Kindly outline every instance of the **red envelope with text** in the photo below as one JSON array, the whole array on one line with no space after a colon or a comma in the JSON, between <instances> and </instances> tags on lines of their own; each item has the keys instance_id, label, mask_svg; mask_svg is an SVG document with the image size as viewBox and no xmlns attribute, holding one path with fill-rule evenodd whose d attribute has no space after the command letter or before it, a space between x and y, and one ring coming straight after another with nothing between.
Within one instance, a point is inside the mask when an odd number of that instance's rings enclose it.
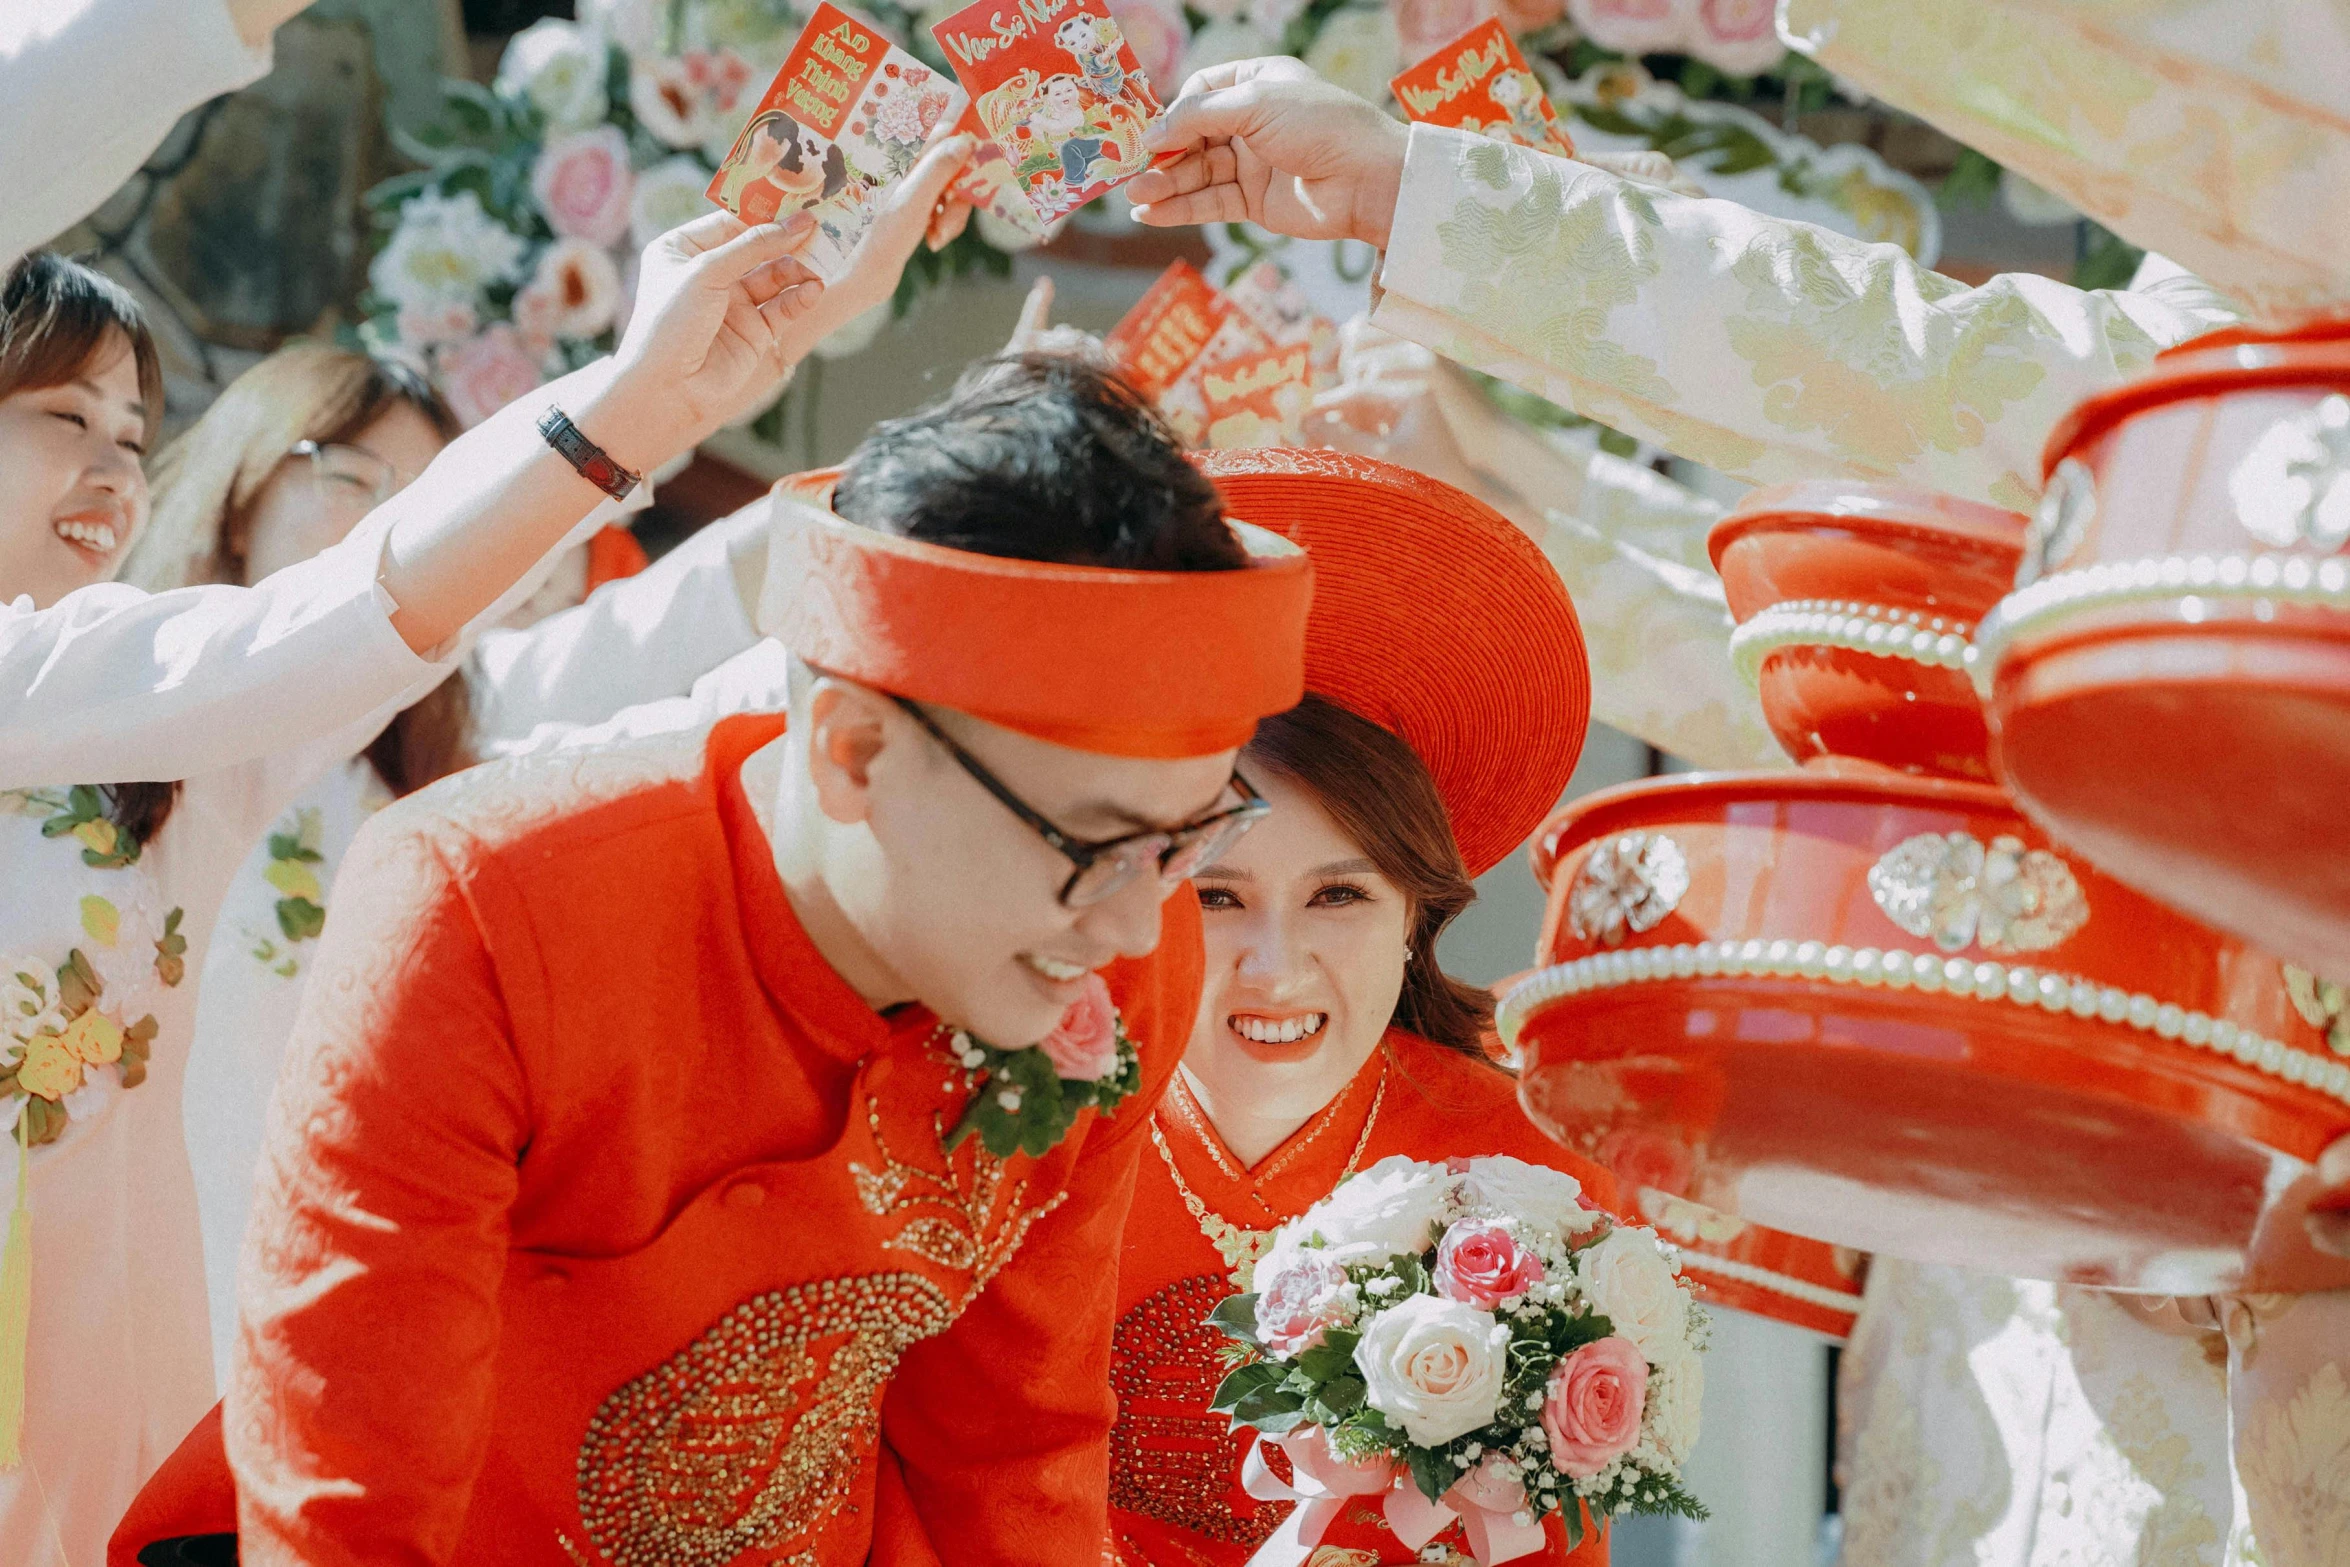
<instances>
[{"instance_id":1,"label":"red envelope with text","mask_svg":"<svg viewBox=\"0 0 2350 1567\"><path fill-rule=\"evenodd\" d=\"M909 172L932 130L967 107L961 87L846 13L826 2L817 9L708 188L709 198L749 222L773 221L813 208L819 230L800 257L827 282L838 281L879 207L879 193Z\"/></svg>"},{"instance_id":2,"label":"red envelope with text","mask_svg":"<svg viewBox=\"0 0 2350 1567\"><path fill-rule=\"evenodd\" d=\"M1570 156L1575 152L1571 136L1559 121L1542 85L1498 18L1489 18L1392 79L1390 86L1408 119L1432 125L1463 128L1496 139Z\"/></svg>"},{"instance_id":3,"label":"red envelope with text","mask_svg":"<svg viewBox=\"0 0 2350 1567\"><path fill-rule=\"evenodd\" d=\"M1017 182L1043 223L1055 221L1149 167L1142 137L1164 110L1103 0L978 0L935 25L932 32L971 98L987 136L1005 151Z\"/></svg>"},{"instance_id":4,"label":"red envelope with text","mask_svg":"<svg viewBox=\"0 0 2350 1567\"><path fill-rule=\"evenodd\" d=\"M1298 342L1204 364L1199 374L1206 415L1205 444L1220 449L1301 445L1304 417L1314 395L1311 345Z\"/></svg>"},{"instance_id":5,"label":"red envelope with text","mask_svg":"<svg viewBox=\"0 0 2350 1567\"><path fill-rule=\"evenodd\" d=\"M1198 445L1207 435L1207 407L1199 376L1202 365L1274 346L1231 301L1193 267L1180 260L1172 263L1107 335L1104 344L1118 371L1159 409L1187 444Z\"/></svg>"},{"instance_id":6,"label":"red envelope with text","mask_svg":"<svg viewBox=\"0 0 2350 1567\"><path fill-rule=\"evenodd\" d=\"M1336 380L1339 349L1338 324L1318 312L1304 290L1273 261L1260 261L1229 279L1224 288L1225 295L1273 345L1309 344L1316 387Z\"/></svg>"}]
</instances>

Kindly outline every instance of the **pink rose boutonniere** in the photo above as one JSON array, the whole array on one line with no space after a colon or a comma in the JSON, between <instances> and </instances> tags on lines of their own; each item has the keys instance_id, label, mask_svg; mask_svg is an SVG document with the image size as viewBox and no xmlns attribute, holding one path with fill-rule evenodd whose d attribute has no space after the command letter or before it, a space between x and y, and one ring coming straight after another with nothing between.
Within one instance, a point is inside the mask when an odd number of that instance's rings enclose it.
<instances>
[{"instance_id":1,"label":"pink rose boutonniere","mask_svg":"<svg viewBox=\"0 0 2350 1567\"><path fill-rule=\"evenodd\" d=\"M1432 1280L1439 1295L1487 1310L1523 1294L1544 1277L1540 1258L1523 1248L1507 1229L1485 1220L1463 1219L1450 1226L1439 1245Z\"/></svg>"},{"instance_id":2,"label":"pink rose boutonniere","mask_svg":"<svg viewBox=\"0 0 2350 1567\"><path fill-rule=\"evenodd\" d=\"M1564 1357L1552 1372L1540 1414L1554 1465L1565 1475L1581 1478L1595 1475L1632 1449L1638 1440L1650 1373L1640 1350L1624 1337L1610 1336L1585 1345Z\"/></svg>"},{"instance_id":3,"label":"pink rose boutonniere","mask_svg":"<svg viewBox=\"0 0 2350 1567\"><path fill-rule=\"evenodd\" d=\"M976 1132L988 1152L1000 1158L1017 1151L1040 1157L1063 1138L1081 1111L1091 1106L1107 1114L1140 1087L1140 1058L1104 981L1095 974L1052 1032L1037 1044L1017 1050L1002 1050L958 1029L948 1043L974 1094L945 1144L951 1150Z\"/></svg>"}]
</instances>

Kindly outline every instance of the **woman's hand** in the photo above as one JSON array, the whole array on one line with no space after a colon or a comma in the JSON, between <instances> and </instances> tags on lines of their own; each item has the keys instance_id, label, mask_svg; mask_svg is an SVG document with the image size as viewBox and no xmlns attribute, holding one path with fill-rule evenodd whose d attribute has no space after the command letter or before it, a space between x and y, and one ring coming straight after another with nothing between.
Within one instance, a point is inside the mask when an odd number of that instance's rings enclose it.
<instances>
[{"instance_id":1,"label":"woman's hand","mask_svg":"<svg viewBox=\"0 0 2350 1567\"><path fill-rule=\"evenodd\" d=\"M614 360L612 382L579 421L586 432L625 466L644 473L678 454L759 388L772 384L795 357L796 325L811 316L827 289L797 256L816 230L813 216L801 212L779 224L746 225L731 213L717 210L657 238L643 253L635 304Z\"/></svg>"},{"instance_id":2,"label":"woman's hand","mask_svg":"<svg viewBox=\"0 0 2350 1567\"><path fill-rule=\"evenodd\" d=\"M889 301L918 243L936 250L951 242L969 220L969 205L946 198L946 189L965 169L978 143L970 135L939 133L905 179L890 187L845 276L830 286L817 281L795 285L808 291L806 303L785 320L742 391L691 435L687 444L697 443L724 426L751 417L771 403L802 359L824 338L864 312Z\"/></svg>"},{"instance_id":3,"label":"woman's hand","mask_svg":"<svg viewBox=\"0 0 2350 1567\"><path fill-rule=\"evenodd\" d=\"M1108 355L1100 336L1067 324L1055 325L1050 320L1055 291L1050 275L1037 278L1024 302L1021 314L1003 350L1006 354L1045 353L1065 355L1098 364L1106 364Z\"/></svg>"},{"instance_id":4,"label":"woman's hand","mask_svg":"<svg viewBox=\"0 0 2350 1567\"><path fill-rule=\"evenodd\" d=\"M1195 73L1145 145L1157 155L1181 149L1181 156L1138 175L1126 188L1138 221L1160 226L1246 220L1283 235L1307 239L1354 238L1385 249L1400 185L1408 131L1383 111L1326 81L1298 61L1286 57L1235 62Z\"/></svg>"}]
</instances>

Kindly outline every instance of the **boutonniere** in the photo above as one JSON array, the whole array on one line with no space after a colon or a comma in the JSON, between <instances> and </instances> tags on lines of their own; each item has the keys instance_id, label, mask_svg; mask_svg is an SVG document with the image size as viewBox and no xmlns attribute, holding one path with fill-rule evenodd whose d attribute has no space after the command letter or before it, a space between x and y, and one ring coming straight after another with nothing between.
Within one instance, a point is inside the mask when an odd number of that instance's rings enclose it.
<instances>
[{"instance_id":1,"label":"boutonniere","mask_svg":"<svg viewBox=\"0 0 2350 1567\"><path fill-rule=\"evenodd\" d=\"M999 1049L960 1029L951 1034L948 1047L963 1070L973 1097L945 1142L949 1152L976 1132L988 1154L1004 1159L1017 1151L1040 1157L1061 1141L1081 1111L1092 1106L1107 1114L1140 1088L1140 1057L1103 980L1096 974L1051 1034L1034 1046L1013 1050Z\"/></svg>"}]
</instances>

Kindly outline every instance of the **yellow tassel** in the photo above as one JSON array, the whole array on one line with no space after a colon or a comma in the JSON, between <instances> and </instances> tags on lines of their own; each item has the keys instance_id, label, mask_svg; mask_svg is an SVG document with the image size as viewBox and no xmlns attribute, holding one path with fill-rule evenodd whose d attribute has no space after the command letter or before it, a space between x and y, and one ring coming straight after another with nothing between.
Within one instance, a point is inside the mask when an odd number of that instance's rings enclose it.
<instances>
[{"instance_id":1,"label":"yellow tassel","mask_svg":"<svg viewBox=\"0 0 2350 1567\"><path fill-rule=\"evenodd\" d=\"M29 1194L29 1131L25 1118L19 1115L16 1199L9 1218L4 1250L0 1250L0 1471L15 1468L21 1463L31 1302L31 1268Z\"/></svg>"}]
</instances>

